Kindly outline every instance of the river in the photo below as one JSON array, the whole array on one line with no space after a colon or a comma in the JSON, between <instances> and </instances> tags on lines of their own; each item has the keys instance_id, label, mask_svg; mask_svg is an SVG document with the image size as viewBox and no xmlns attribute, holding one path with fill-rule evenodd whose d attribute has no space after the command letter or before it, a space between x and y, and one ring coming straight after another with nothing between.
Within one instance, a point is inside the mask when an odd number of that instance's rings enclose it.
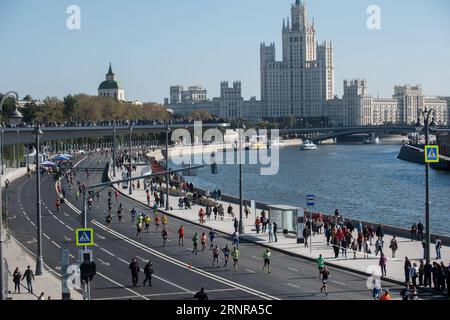
<instances>
[{"instance_id":1,"label":"river","mask_svg":"<svg viewBox=\"0 0 450 320\"><path fill-rule=\"evenodd\" d=\"M315 210L326 213L332 213L337 207L344 216L363 220L409 228L413 222L424 221L424 183L425 179L424 166L396 159L400 145L378 145L320 145L316 151L300 151L300 147L286 147L280 149L280 163L279 172L272 176L261 176L259 165L244 165L244 198L275 204L284 204L301 207L306 207L306 195L315 194ZM450 235L450 172L438 171L430 169L431 229L434 233ZM235 196L239 196L239 170L237 164L226 164L218 166L218 173L213 176L209 167L199 169L198 176L186 178L199 187L213 190L219 187L223 193Z\"/></svg>"}]
</instances>

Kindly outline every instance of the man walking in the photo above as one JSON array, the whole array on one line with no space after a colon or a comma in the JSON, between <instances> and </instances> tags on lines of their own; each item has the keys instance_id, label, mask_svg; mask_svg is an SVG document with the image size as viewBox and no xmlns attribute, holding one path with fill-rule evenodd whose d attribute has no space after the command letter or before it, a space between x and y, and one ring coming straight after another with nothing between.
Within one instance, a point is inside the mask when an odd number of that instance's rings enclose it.
<instances>
[{"instance_id":1,"label":"man walking","mask_svg":"<svg viewBox=\"0 0 450 320\"><path fill-rule=\"evenodd\" d=\"M147 264L145 265L144 269L145 279L143 283L143 286L145 286L146 282L149 281L149 285L151 288L152 284L152 275L154 271L153 269L152 262L149 260Z\"/></svg>"},{"instance_id":2,"label":"man walking","mask_svg":"<svg viewBox=\"0 0 450 320\"><path fill-rule=\"evenodd\" d=\"M274 242L277 242L277 235L278 227L276 223L277 222L273 222L273 232Z\"/></svg>"},{"instance_id":3,"label":"man walking","mask_svg":"<svg viewBox=\"0 0 450 320\"><path fill-rule=\"evenodd\" d=\"M140 268L137 261L136 262L136 258L133 258L132 261L129 266L130 272L131 270L132 280L133 286L137 286L138 282L138 273L140 272Z\"/></svg>"},{"instance_id":4,"label":"man walking","mask_svg":"<svg viewBox=\"0 0 450 320\"><path fill-rule=\"evenodd\" d=\"M29 293L33 294L32 280L33 281L35 280L33 271L31 269L29 265L28 264L27 269L24 273L24 274L21 280L26 279L28 292Z\"/></svg>"}]
</instances>

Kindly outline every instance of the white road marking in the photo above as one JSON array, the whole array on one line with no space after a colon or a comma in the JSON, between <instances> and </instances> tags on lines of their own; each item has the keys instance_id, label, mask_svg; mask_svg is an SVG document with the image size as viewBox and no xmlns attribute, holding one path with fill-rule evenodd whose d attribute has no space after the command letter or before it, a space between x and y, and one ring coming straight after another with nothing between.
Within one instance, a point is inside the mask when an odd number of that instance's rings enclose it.
<instances>
[{"instance_id":1,"label":"white road marking","mask_svg":"<svg viewBox=\"0 0 450 320\"><path fill-rule=\"evenodd\" d=\"M69 217L69 213L68 215L65 211L64 214L66 217Z\"/></svg>"},{"instance_id":2,"label":"white road marking","mask_svg":"<svg viewBox=\"0 0 450 320\"><path fill-rule=\"evenodd\" d=\"M106 237L99 234L96 234L96 236L103 240L107 239L106 238Z\"/></svg>"},{"instance_id":3,"label":"white road marking","mask_svg":"<svg viewBox=\"0 0 450 320\"><path fill-rule=\"evenodd\" d=\"M294 268L288 267L288 269L294 271L298 272L300 270L298 270Z\"/></svg>"},{"instance_id":4,"label":"white road marking","mask_svg":"<svg viewBox=\"0 0 450 320\"><path fill-rule=\"evenodd\" d=\"M262 258L254 256L251 257L257 260L262 260Z\"/></svg>"},{"instance_id":5,"label":"white road marking","mask_svg":"<svg viewBox=\"0 0 450 320\"><path fill-rule=\"evenodd\" d=\"M51 240L49 236L45 233L42 233L44 237L45 237L49 240Z\"/></svg>"},{"instance_id":6,"label":"white road marking","mask_svg":"<svg viewBox=\"0 0 450 320\"><path fill-rule=\"evenodd\" d=\"M344 286L346 286L346 284L332 280L331 281L331 282Z\"/></svg>"},{"instance_id":7,"label":"white road marking","mask_svg":"<svg viewBox=\"0 0 450 320\"><path fill-rule=\"evenodd\" d=\"M112 256L114 256L114 254L103 248L100 248L101 250Z\"/></svg>"},{"instance_id":8,"label":"white road marking","mask_svg":"<svg viewBox=\"0 0 450 320\"><path fill-rule=\"evenodd\" d=\"M110 266L110 263L108 262L106 262L99 258L96 259L104 265L109 266Z\"/></svg>"},{"instance_id":9,"label":"white road marking","mask_svg":"<svg viewBox=\"0 0 450 320\"><path fill-rule=\"evenodd\" d=\"M32 244L37 242L37 239L33 237L32 236L32 240L27 241L26 240L27 244Z\"/></svg>"},{"instance_id":10,"label":"white road marking","mask_svg":"<svg viewBox=\"0 0 450 320\"><path fill-rule=\"evenodd\" d=\"M128 264L130 263L125 260L121 258L119 258L117 259L126 264Z\"/></svg>"},{"instance_id":11,"label":"white road marking","mask_svg":"<svg viewBox=\"0 0 450 320\"><path fill-rule=\"evenodd\" d=\"M183 295L188 294L188 293L184 291L179 291L181 292L163 293L148 294L144 295L145 297L162 296L181 295ZM117 297L115 297L99 298L94 300L112 300L125 299L129 299L134 297L136 296L121 296ZM239 289L233 288L228 288L226 289L215 289L206 291L209 293L212 292L234 291L240 290Z\"/></svg>"},{"instance_id":12,"label":"white road marking","mask_svg":"<svg viewBox=\"0 0 450 320\"><path fill-rule=\"evenodd\" d=\"M252 270L248 269L244 270L250 273L255 274L256 272Z\"/></svg>"},{"instance_id":13,"label":"white road marking","mask_svg":"<svg viewBox=\"0 0 450 320\"><path fill-rule=\"evenodd\" d=\"M287 285L297 288L300 288L300 286L290 283L287 283Z\"/></svg>"},{"instance_id":14,"label":"white road marking","mask_svg":"<svg viewBox=\"0 0 450 320\"><path fill-rule=\"evenodd\" d=\"M61 248L61 246L59 244L52 240L51 242L56 246L59 248Z\"/></svg>"},{"instance_id":15,"label":"white road marking","mask_svg":"<svg viewBox=\"0 0 450 320\"><path fill-rule=\"evenodd\" d=\"M188 293L195 293L194 291L190 290L187 289L172 282L164 279L158 276L154 275L153 276L153 277L169 284L182 290L183 290Z\"/></svg>"}]
</instances>

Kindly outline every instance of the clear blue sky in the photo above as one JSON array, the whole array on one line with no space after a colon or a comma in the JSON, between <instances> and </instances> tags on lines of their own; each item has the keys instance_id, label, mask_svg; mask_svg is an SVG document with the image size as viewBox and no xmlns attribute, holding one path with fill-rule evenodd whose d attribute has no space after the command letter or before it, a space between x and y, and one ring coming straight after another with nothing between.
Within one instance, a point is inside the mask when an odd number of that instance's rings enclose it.
<instances>
[{"instance_id":1,"label":"clear blue sky","mask_svg":"<svg viewBox=\"0 0 450 320\"><path fill-rule=\"evenodd\" d=\"M0 91L19 90L21 97L28 93L38 99L48 95L61 97L70 93L97 94L97 87L104 78L109 61L125 89L126 98L160 102L168 96L169 86L176 84L190 85L199 84L207 88L209 98L218 95L220 80L242 80L244 97L260 96L259 73L259 46L262 41L276 43L278 59L281 55L281 20L290 15L290 5L294 0L95 0L0 0L0 41ZM427 95L450 95L450 1L446 0L311 0L306 2L310 17L314 16L319 41L332 40L334 47L336 92L342 95L342 79L350 77L363 77L367 79L370 93L386 97L391 96L394 84L421 83ZM66 8L73 3L81 7L81 30L68 30ZM381 30L368 30L366 9L371 3L381 7Z\"/></svg>"}]
</instances>

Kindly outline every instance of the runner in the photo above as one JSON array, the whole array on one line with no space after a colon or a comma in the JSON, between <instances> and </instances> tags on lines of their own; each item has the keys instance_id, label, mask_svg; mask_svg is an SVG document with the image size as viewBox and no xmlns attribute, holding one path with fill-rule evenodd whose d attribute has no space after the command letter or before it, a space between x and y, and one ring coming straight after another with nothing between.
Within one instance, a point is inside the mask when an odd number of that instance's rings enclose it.
<instances>
[{"instance_id":1,"label":"runner","mask_svg":"<svg viewBox=\"0 0 450 320\"><path fill-rule=\"evenodd\" d=\"M155 227L157 233L160 225L160 219L158 215L156 215L155 218Z\"/></svg>"},{"instance_id":2,"label":"runner","mask_svg":"<svg viewBox=\"0 0 450 320\"><path fill-rule=\"evenodd\" d=\"M117 211L118 221L120 224L122 221L122 210L120 207Z\"/></svg>"},{"instance_id":3,"label":"runner","mask_svg":"<svg viewBox=\"0 0 450 320\"><path fill-rule=\"evenodd\" d=\"M183 226L180 226L179 231L178 229L179 239L179 247L180 245L184 246L184 230Z\"/></svg>"},{"instance_id":4,"label":"runner","mask_svg":"<svg viewBox=\"0 0 450 320\"><path fill-rule=\"evenodd\" d=\"M164 214L163 215L161 218L161 222L163 226L167 226L168 220L167 216Z\"/></svg>"},{"instance_id":5,"label":"runner","mask_svg":"<svg viewBox=\"0 0 450 320\"><path fill-rule=\"evenodd\" d=\"M138 238L142 239L142 224L139 220L139 218L136 225L137 229L136 238L140 237Z\"/></svg>"},{"instance_id":6,"label":"runner","mask_svg":"<svg viewBox=\"0 0 450 320\"><path fill-rule=\"evenodd\" d=\"M216 245L213 250L213 260L212 264L213 268L215 265L216 260L217 262L217 267L219 267L219 258L220 250L217 245Z\"/></svg>"},{"instance_id":7,"label":"runner","mask_svg":"<svg viewBox=\"0 0 450 320\"><path fill-rule=\"evenodd\" d=\"M131 211L130 210L131 218L131 222L134 223L136 214L136 211L134 207L133 207Z\"/></svg>"},{"instance_id":8,"label":"runner","mask_svg":"<svg viewBox=\"0 0 450 320\"><path fill-rule=\"evenodd\" d=\"M193 248L192 253L196 252L195 253L197 256L198 239L199 241L198 236L197 232L196 232L193 237L192 239L193 243Z\"/></svg>"},{"instance_id":9,"label":"runner","mask_svg":"<svg viewBox=\"0 0 450 320\"><path fill-rule=\"evenodd\" d=\"M327 268L328 267L324 267L322 271L322 282L323 284L321 288L320 289L321 292L325 291L325 294L328 295L327 288L327 283L330 277L330 273Z\"/></svg>"},{"instance_id":10,"label":"runner","mask_svg":"<svg viewBox=\"0 0 450 320\"><path fill-rule=\"evenodd\" d=\"M164 225L162 230L161 235L163 239L163 247L165 247L168 235L167 229Z\"/></svg>"},{"instance_id":11,"label":"runner","mask_svg":"<svg viewBox=\"0 0 450 320\"><path fill-rule=\"evenodd\" d=\"M149 215L145 215L144 219L145 227L144 232L145 230L148 234L149 233L149 229L151 221L151 219Z\"/></svg>"},{"instance_id":12,"label":"runner","mask_svg":"<svg viewBox=\"0 0 450 320\"><path fill-rule=\"evenodd\" d=\"M321 276L324 266L324 259L321 254L320 254L318 259L316 261L318 266L319 274L319 278L320 280Z\"/></svg>"},{"instance_id":13,"label":"runner","mask_svg":"<svg viewBox=\"0 0 450 320\"><path fill-rule=\"evenodd\" d=\"M235 246L231 252L231 255L233 259L233 262L235 269L236 272L238 268L238 262L240 254L239 248L238 250Z\"/></svg>"},{"instance_id":14,"label":"runner","mask_svg":"<svg viewBox=\"0 0 450 320\"><path fill-rule=\"evenodd\" d=\"M271 256L271 252L269 248L267 248L263 255L264 261L264 262L263 270L265 270L266 266L268 267L268 273L271 273L271 267L270 262Z\"/></svg>"},{"instance_id":15,"label":"runner","mask_svg":"<svg viewBox=\"0 0 450 320\"><path fill-rule=\"evenodd\" d=\"M111 213L110 215L109 213L106 217L106 223L109 229L111 229L112 219Z\"/></svg>"},{"instance_id":16,"label":"runner","mask_svg":"<svg viewBox=\"0 0 450 320\"><path fill-rule=\"evenodd\" d=\"M119 192L117 189L115 192L115 199L117 203L118 201L119 196Z\"/></svg>"},{"instance_id":17,"label":"runner","mask_svg":"<svg viewBox=\"0 0 450 320\"><path fill-rule=\"evenodd\" d=\"M59 211L61 206L61 202L59 198L56 200L56 207L57 211Z\"/></svg>"},{"instance_id":18,"label":"runner","mask_svg":"<svg viewBox=\"0 0 450 320\"><path fill-rule=\"evenodd\" d=\"M230 250L228 246L228 243L223 250L222 248L222 251L224 255L224 268L227 269L227 265L229 256L230 254Z\"/></svg>"},{"instance_id":19,"label":"runner","mask_svg":"<svg viewBox=\"0 0 450 320\"><path fill-rule=\"evenodd\" d=\"M214 247L216 237L216 233L214 229L211 229L210 233L209 231L210 245L210 249L213 249Z\"/></svg>"},{"instance_id":20,"label":"runner","mask_svg":"<svg viewBox=\"0 0 450 320\"><path fill-rule=\"evenodd\" d=\"M207 239L206 234L203 232L200 239L202 247L202 251L204 251L206 247L206 243Z\"/></svg>"}]
</instances>

